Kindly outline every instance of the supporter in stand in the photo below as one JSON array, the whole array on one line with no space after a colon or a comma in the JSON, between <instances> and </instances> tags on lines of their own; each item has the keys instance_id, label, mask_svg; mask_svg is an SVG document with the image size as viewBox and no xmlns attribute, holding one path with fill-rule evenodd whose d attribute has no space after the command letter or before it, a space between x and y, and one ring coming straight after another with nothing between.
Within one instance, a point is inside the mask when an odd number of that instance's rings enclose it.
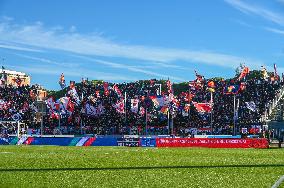
<instances>
[{"instance_id":1,"label":"supporter in stand","mask_svg":"<svg viewBox=\"0 0 284 188\"><path fill-rule=\"evenodd\" d=\"M260 119L267 109L267 103L271 101L278 93L283 84L283 79L268 79L260 77L256 77L226 80L218 79L214 79L214 92L212 91L213 108L206 112L198 110L193 102L202 103L210 103L211 95L208 84L211 80L206 80L198 74L193 86L188 87L186 86L180 91L175 91L177 85L173 85L174 96L172 99L168 83L156 80L144 81L138 81L130 83L113 84L104 82L94 84L84 79L81 83L74 85L74 83L67 88L66 97L66 101L62 100L47 102L49 108L48 113L44 118L44 134L78 134L84 133L89 134L138 134L142 135L149 134L153 135L168 134L173 134L183 136L191 136L195 133L202 134L220 134L233 134L233 125L235 124L238 130L245 127L250 128L263 125ZM40 124L34 124L35 111L32 107L35 101L35 86L23 86L17 87L5 86L0 88L0 119L3 121L14 121L21 120L28 124L30 128L39 129ZM234 93L230 91L225 92L224 88L231 85L240 88ZM158 84L162 84L162 95L157 97L157 92L160 87ZM235 109L239 113L234 114L234 95L236 99ZM139 101L135 107L134 99ZM157 100L163 100L163 104ZM146 119L147 121L147 131L146 128ZM249 77L250 73L245 76ZM59 133L59 126L61 130Z\"/></svg>"}]
</instances>

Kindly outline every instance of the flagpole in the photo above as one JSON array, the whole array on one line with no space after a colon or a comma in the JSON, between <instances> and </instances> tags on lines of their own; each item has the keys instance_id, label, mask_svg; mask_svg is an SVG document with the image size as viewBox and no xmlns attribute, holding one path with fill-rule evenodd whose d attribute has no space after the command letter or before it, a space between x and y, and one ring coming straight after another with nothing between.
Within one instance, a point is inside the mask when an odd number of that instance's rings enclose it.
<instances>
[{"instance_id":1,"label":"flagpole","mask_svg":"<svg viewBox=\"0 0 284 188\"><path fill-rule=\"evenodd\" d=\"M169 113L170 109L168 106L167 116L168 122L168 135L170 135L170 111Z\"/></svg>"},{"instance_id":2,"label":"flagpole","mask_svg":"<svg viewBox=\"0 0 284 188\"><path fill-rule=\"evenodd\" d=\"M235 117L236 113L236 96L234 93L234 102L233 100L234 104L234 110L233 114L234 112L233 121L233 134L235 137L236 133L236 115Z\"/></svg>"},{"instance_id":3,"label":"flagpole","mask_svg":"<svg viewBox=\"0 0 284 188\"><path fill-rule=\"evenodd\" d=\"M145 108L147 109L145 109L146 115L145 120L146 118L146 121L145 130L146 128L145 133L147 137L148 134L148 122L147 124L148 120L147 110L148 112L147 108L147 104Z\"/></svg>"},{"instance_id":4,"label":"flagpole","mask_svg":"<svg viewBox=\"0 0 284 188\"><path fill-rule=\"evenodd\" d=\"M174 134L174 123L173 119L174 115L173 117L173 111L171 114L171 127L172 137Z\"/></svg>"},{"instance_id":5,"label":"flagpole","mask_svg":"<svg viewBox=\"0 0 284 188\"><path fill-rule=\"evenodd\" d=\"M127 94L125 91L124 95L125 93L125 97L123 98L125 98L124 103L125 117L125 127L127 123L127 114L126 110L127 110L126 106L127 102L126 104L127 98Z\"/></svg>"},{"instance_id":6,"label":"flagpole","mask_svg":"<svg viewBox=\"0 0 284 188\"><path fill-rule=\"evenodd\" d=\"M211 135L213 135L213 92L209 92L211 93L211 102L210 100L211 104L211 108L210 119Z\"/></svg>"},{"instance_id":7,"label":"flagpole","mask_svg":"<svg viewBox=\"0 0 284 188\"><path fill-rule=\"evenodd\" d=\"M189 85L189 95L188 100L189 104L188 115L188 125L190 121L190 109L191 95L191 88Z\"/></svg>"},{"instance_id":8,"label":"flagpole","mask_svg":"<svg viewBox=\"0 0 284 188\"><path fill-rule=\"evenodd\" d=\"M82 130L83 126L83 122L82 113L80 113L80 131L82 136L83 132L83 128ZM83 107L82 103L84 98L83 91L82 89L82 99L81 103L82 107L81 112L82 112Z\"/></svg>"},{"instance_id":9,"label":"flagpole","mask_svg":"<svg viewBox=\"0 0 284 188\"><path fill-rule=\"evenodd\" d=\"M61 113L59 111L59 116L58 127L60 133L61 124L60 119L61 121Z\"/></svg>"}]
</instances>

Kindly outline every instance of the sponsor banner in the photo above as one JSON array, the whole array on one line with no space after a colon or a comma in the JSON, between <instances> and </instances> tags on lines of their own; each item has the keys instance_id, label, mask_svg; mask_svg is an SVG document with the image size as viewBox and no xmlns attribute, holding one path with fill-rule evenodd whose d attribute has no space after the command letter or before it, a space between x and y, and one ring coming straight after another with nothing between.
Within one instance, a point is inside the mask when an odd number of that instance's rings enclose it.
<instances>
[{"instance_id":1,"label":"sponsor banner","mask_svg":"<svg viewBox=\"0 0 284 188\"><path fill-rule=\"evenodd\" d=\"M159 147L197 147L218 148L268 148L269 144L267 140L268 139L258 139L254 138L244 139L231 139L211 138L156 138L156 146Z\"/></svg>"}]
</instances>

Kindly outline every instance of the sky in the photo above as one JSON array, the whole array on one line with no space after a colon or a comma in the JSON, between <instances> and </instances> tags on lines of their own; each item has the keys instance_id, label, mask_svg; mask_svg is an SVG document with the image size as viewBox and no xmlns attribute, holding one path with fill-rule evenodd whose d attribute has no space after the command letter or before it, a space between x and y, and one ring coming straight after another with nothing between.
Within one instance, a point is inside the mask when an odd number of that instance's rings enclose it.
<instances>
[{"instance_id":1,"label":"sky","mask_svg":"<svg viewBox=\"0 0 284 188\"><path fill-rule=\"evenodd\" d=\"M66 81L73 80L80 82L81 78L96 79L119 83L124 82L130 82L143 79L169 79L175 82L183 82L193 80L195 76L194 70L208 78L213 77L220 77L229 78L235 76L235 69L242 63L253 69L260 69L261 65L272 71L275 62L280 73L284 72L284 0L213 0L178 0L174 1L166 0L102 0L86 0L82 1L68 0L50 0L46 1L30 0L0 0L0 62L6 69L24 72L30 75L32 79L32 84L38 83L48 89L60 90L59 82L60 73L64 73Z\"/></svg>"}]
</instances>

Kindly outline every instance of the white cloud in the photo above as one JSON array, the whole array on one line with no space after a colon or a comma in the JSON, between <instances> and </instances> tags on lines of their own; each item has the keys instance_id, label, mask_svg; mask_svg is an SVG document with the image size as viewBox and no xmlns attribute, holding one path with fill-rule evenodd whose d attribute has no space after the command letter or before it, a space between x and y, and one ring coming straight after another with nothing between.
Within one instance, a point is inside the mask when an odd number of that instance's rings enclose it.
<instances>
[{"instance_id":1,"label":"white cloud","mask_svg":"<svg viewBox=\"0 0 284 188\"><path fill-rule=\"evenodd\" d=\"M15 50L23 51L34 52L44 52L41 50L32 48L22 47L14 45L4 44L0 44L0 48Z\"/></svg>"},{"instance_id":2,"label":"white cloud","mask_svg":"<svg viewBox=\"0 0 284 188\"><path fill-rule=\"evenodd\" d=\"M267 30L275 33L284 35L284 30L281 30L273 28L266 27L265 29Z\"/></svg>"},{"instance_id":3,"label":"white cloud","mask_svg":"<svg viewBox=\"0 0 284 188\"><path fill-rule=\"evenodd\" d=\"M153 71L145 70L145 67L137 66L131 66L123 64L107 61L101 60L99 59L82 56L75 56L89 61L90 61L101 64L108 66L112 68L123 69L125 69L132 72L136 72L151 76L155 76L160 78L167 79L168 77L171 79L178 81L186 81L186 79L174 76L167 75L154 72Z\"/></svg>"},{"instance_id":4,"label":"white cloud","mask_svg":"<svg viewBox=\"0 0 284 188\"><path fill-rule=\"evenodd\" d=\"M138 79L131 77L123 76L116 74L107 73L96 71L79 68L75 69L68 69L68 71L66 71L66 69L58 67L55 69L45 66L26 66L10 65L9 68L12 68L30 74L30 73L37 74L50 75L54 75L59 77L62 72L64 72L65 76L85 77L87 77L91 79L101 79L107 81L114 81L112 80L121 81L133 81Z\"/></svg>"},{"instance_id":5,"label":"white cloud","mask_svg":"<svg viewBox=\"0 0 284 188\"><path fill-rule=\"evenodd\" d=\"M251 5L239 0L225 0L225 2L226 2L235 8L244 13L249 14L254 14L279 25L284 26L284 16L280 14L264 8L260 7L256 5Z\"/></svg>"},{"instance_id":6,"label":"white cloud","mask_svg":"<svg viewBox=\"0 0 284 188\"><path fill-rule=\"evenodd\" d=\"M72 63L60 62L48 59L40 57L36 57L22 54L18 54L14 53L12 54L23 58L24 58L36 61L37 63L41 62L47 64L45 63L53 65L66 67L71 68L75 68L81 65L79 65L79 64L75 62L76 63Z\"/></svg>"},{"instance_id":7,"label":"white cloud","mask_svg":"<svg viewBox=\"0 0 284 188\"><path fill-rule=\"evenodd\" d=\"M169 62L181 61L198 63L234 68L238 66L240 62L246 62L247 65L256 66L263 64L262 62L248 58L235 56L226 54L207 51L196 51L184 49L176 49L137 45L123 44L112 41L98 34L81 34L74 32L64 32L62 29L54 28L49 29L44 27L44 24L18 25L8 21L0 23L0 40L10 42L41 48L56 50L61 50L82 55L91 55L109 57L116 57L149 61L154 61L162 63Z\"/></svg>"}]
</instances>

